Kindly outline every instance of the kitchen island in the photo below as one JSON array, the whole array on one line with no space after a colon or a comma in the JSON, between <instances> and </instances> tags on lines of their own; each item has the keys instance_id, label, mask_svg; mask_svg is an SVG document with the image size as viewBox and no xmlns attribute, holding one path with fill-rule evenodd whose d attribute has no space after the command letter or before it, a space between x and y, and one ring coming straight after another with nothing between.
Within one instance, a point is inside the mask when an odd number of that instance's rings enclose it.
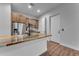
<instances>
[{"instance_id":1,"label":"kitchen island","mask_svg":"<svg viewBox=\"0 0 79 59\"><path fill-rule=\"evenodd\" d=\"M24 38L22 38L24 39L19 41L13 42L12 41L7 43L6 43L5 47L1 47L0 50L0 55L5 55L18 56L23 56L21 55L26 56L35 56L36 54L36 56L40 55L46 51L47 51L47 41L51 35L45 35L41 34L37 36L33 36L32 38L32 36ZM9 37L11 38L15 38L15 36L11 36L13 37Z\"/></svg>"}]
</instances>

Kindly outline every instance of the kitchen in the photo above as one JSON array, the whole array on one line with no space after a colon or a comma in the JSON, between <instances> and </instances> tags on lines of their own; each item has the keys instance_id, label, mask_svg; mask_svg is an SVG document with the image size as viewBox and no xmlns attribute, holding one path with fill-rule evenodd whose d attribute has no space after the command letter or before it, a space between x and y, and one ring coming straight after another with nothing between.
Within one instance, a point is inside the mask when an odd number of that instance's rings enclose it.
<instances>
[{"instance_id":1,"label":"kitchen","mask_svg":"<svg viewBox=\"0 0 79 59\"><path fill-rule=\"evenodd\" d=\"M77 3L71 3L73 4L69 3L2 3L4 4L0 4L0 55L13 56L79 56L79 25L78 27L79 23L79 4Z\"/></svg>"},{"instance_id":2,"label":"kitchen","mask_svg":"<svg viewBox=\"0 0 79 59\"><path fill-rule=\"evenodd\" d=\"M12 10L12 5L15 7L15 5L17 6L18 5L24 5L24 4L0 4L0 6L2 9L1 8L0 13L1 11L4 17L5 14L6 18L0 17L1 19L3 18L4 20L0 22L2 23L0 27L2 27L2 29L3 32L0 32L1 33L0 38L0 48L1 46L0 51L0 53L3 53L1 54L0 55L40 55L45 52L47 51L47 42L51 36L51 33L46 34L46 30L41 32L39 29L40 25L38 18L32 17L29 16L18 11ZM5 28L9 29L7 31L3 30ZM26 4L25 5L29 6L27 5L33 5L28 3ZM16 53L16 49L17 51L19 53ZM5 27L5 25L8 25L8 26ZM44 25L43 25L41 26L46 26ZM4 27L1 26L3 26L4 24ZM7 21L4 21L5 20Z\"/></svg>"}]
</instances>

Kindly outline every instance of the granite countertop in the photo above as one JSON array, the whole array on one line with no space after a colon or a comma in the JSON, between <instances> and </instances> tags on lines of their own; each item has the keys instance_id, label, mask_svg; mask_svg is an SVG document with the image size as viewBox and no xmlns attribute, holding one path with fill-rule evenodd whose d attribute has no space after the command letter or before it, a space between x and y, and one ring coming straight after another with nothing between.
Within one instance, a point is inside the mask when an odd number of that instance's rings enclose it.
<instances>
[{"instance_id":1,"label":"granite countertop","mask_svg":"<svg viewBox=\"0 0 79 59\"><path fill-rule=\"evenodd\" d=\"M0 35L0 39L7 39L14 38L16 36L14 35L9 35L5 34L7 35Z\"/></svg>"},{"instance_id":2,"label":"granite countertop","mask_svg":"<svg viewBox=\"0 0 79 59\"><path fill-rule=\"evenodd\" d=\"M3 39L10 39L10 40L2 43L0 42L2 45L8 46L20 43L25 42L26 42L39 39L51 36L51 34L45 35L40 33L39 35L28 36L24 35L17 35L19 36L13 35L1 35L0 38Z\"/></svg>"}]
</instances>

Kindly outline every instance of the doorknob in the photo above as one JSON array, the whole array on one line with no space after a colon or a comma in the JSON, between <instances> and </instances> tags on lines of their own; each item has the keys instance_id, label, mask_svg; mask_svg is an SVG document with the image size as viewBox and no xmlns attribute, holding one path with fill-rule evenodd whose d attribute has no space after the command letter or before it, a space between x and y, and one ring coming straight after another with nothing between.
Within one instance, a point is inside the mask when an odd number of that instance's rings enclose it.
<instances>
[{"instance_id":1,"label":"doorknob","mask_svg":"<svg viewBox=\"0 0 79 59\"><path fill-rule=\"evenodd\" d=\"M61 31L64 31L64 29L63 27Z\"/></svg>"},{"instance_id":2,"label":"doorknob","mask_svg":"<svg viewBox=\"0 0 79 59\"><path fill-rule=\"evenodd\" d=\"M59 30L58 33L59 34L60 34L62 30L63 33L64 29L65 28L63 28Z\"/></svg>"}]
</instances>

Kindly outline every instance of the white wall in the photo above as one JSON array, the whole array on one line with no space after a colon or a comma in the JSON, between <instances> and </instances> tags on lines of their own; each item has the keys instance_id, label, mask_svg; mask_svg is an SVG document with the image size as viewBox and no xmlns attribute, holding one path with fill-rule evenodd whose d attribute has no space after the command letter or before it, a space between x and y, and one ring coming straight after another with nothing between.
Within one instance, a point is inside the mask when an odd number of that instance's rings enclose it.
<instances>
[{"instance_id":1,"label":"white wall","mask_svg":"<svg viewBox=\"0 0 79 59\"><path fill-rule=\"evenodd\" d=\"M78 39L76 37L76 28L77 30L76 25L76 16L75 18L76 11L76 7L75 9L76 5L74 4L63 4L58 11L60 12L61 16L60 24L61 28L64 28L64 32L62 32L60 33L61 37L61 39L60 43L64 45L74 49L79 50L78 45L77 47L78 40L77 42Z\"/></svg>"},{"instance_id":2,"label":"white wall","mask_svg":"<svg viewBox=\"0 0 79 59\"><path fill-rule=\"evenodd\" d=\"M0 4L0 34L11 34L11 8L10 4Z\"/></svg>"},{"instance_id":3,"label":"white wall","mask_svg":"<svg viewBox=\"0 0 79 59\"><path fill-rule=\"evenodd\" d=\"M45 17L47 20L47 25L46 23L47 27L47 34L50 34L49 25L49 14L47 14L45 15L40 17L39 20L39 31L44 34L45 34Z\"/></svg>"},{"instance_id":4,"label":"white wall","mask_svg":"<svg viewBox=\"0 0 79 59\"><path fill-rule=\"evenodd\" d=\"M79 50L79 26L78 28L79 22L79 4L60 4L59 6L53 9L52 10L41 17L40 18L40 19L44 19L44 17L48 17L47 18L52 15L52 16L56 14L57 13L59 13L61 15L60 24L60 29L64 28L64 32L61 32L60 36L61 35L60 45L61 44L67 46L74 49Z\"/></svg>"}]
</instances>

